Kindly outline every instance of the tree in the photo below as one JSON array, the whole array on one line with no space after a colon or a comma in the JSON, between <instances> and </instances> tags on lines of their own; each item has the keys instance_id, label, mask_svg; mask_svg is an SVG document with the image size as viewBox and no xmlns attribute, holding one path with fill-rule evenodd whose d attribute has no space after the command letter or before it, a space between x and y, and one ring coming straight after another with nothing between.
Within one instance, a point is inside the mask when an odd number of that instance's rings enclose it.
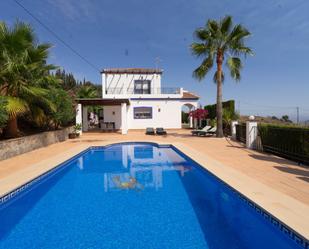
<instances>
[{"instance_id":1,"label":"tree","mask_svg":"<svg viewBox=\"0 0 309 249\"><path fill-rule=\"evenodd\" d=\"M66 70L57 69L55 75L58 79L60 79L62 84L62 88L65 90L71 90L76 88L78 84L78 81L77 81L72 73L67 74L65 71Z\"/></svg>"},{"instance_id":2,"label":"tree","mask_svg":"<svg viewBox=\"0 0 309 249\"><path fill-rule=\"evenodd\" d=\"M7 103L4 98L0 96L0 129L1 129L6 126L6 124L8 119L7 108L6 110Z\"/></svg>"},{"instance_id":3,"label":"tree","mask_svg":"<svg viewBox=\"0 0 309 249\"><path fill-rule=\"evenodd\" d=\"M283 115L281 119L281 120L285 122L292 123L292 121L290 120L288 115Z\"/></svg>"},{"instance_id":4,"label":"tree","mask_svg":"<svg viewBox=\"0 0 309 249\"><path fill-rule=\"evenodd\" d=\"M73 100L65 90L61 89L54 88L49 91L49 95L50 101L54 103L55 105L55 110L50 113L49 116L51 119L53 123L55 129L57 129L61 126L64 126L69 124L73 119L75 115L74 111L74 107Z\"/></svg>"},{"instance_id":5,"label":"tree","mask_svg":"<svg viewBox=\"0 0 309 249\"><path fill-rule=\"evenodd\" d=\"M3 134L7 137L16 137L18 134L18 125L17 120L19 116L28 112L36 113L38 115L44 115L44 110L49 109L53 109L54 105L47 99L48 91L45 87L57 83L57 80L49 72L57 67L47 64L48 54L51 44L37 44L37 39L31 26L21 22L16 22L12 28L8 27L4 22L0 22L0 94L4 97L7 102L8 122Z\"/></svg>"},{"instance_id":6,"label":"tree","mask_svg":"<svg viewBox=\"0 0 309 249\"><path fill-rule=\"evenodd\" d=\"M222 112L222 84L224 80L223 65L224 60L227 58L226 63L230 73L231 77L239 82L241 77L240 72L243 66L239 55L253 55L252 50L244 44L244 39L250 35L250 32L240 24L233 26L232 17L228 15L219 21L213 20L208 20L205 26L196 30L195 34L198 41L191 44L191 49L193 54L198 57L203 57L203 60L200 66L193 71L193 76L199 80L202 80L209 72L212 68L215 61L217 67L213 79L217 86L217 103L216 107L217 125L217 137L223 137Z\"/></svg>"},{"instance_id":7,"label":"tree","mask_svg":"<svg viewBox=\"0 0 309 249\"><path fill-rule=\"evenodd\" d=\"M82 85L77 92L77 97L80 98L94 98L98 97L98 92L96 88L92 85Z\"/></svg>"}]
</instances>

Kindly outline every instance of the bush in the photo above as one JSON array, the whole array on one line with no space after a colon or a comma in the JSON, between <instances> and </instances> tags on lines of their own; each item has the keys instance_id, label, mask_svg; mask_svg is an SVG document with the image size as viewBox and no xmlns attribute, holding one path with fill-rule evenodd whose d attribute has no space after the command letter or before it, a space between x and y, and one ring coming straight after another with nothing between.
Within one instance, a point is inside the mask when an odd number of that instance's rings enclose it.
<instances>
[{"instance_id":1,"label":"bush","mask_svg":"<svg viewBox=\"0 0 309 249\"><path fill-rule=\"evenodd\" d=\"M262 143L264 151L273 153L283 157L305 163L309 163L309 128L292 126L276 125L263 124L259 124L258 128Z\"/></svg>"}]
</instances>

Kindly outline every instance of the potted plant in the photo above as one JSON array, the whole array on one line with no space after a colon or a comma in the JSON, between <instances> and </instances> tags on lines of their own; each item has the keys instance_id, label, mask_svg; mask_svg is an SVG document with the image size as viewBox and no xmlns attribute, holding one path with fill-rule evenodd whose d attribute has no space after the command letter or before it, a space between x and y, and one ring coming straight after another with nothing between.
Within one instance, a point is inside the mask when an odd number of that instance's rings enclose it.
<instances>
[{"instance_id":1,"label":"potted plant","mask_svg":"<svg viewBox=\"0 0 309 249\"><path fill-rule=\"evenodd\" d=\"M73 126L74 131L73 132L68 134L69 138L69 139L73 139L79 137L80 133L78 132L81 131L82 127L81 124L77 124Z\"/></svg>"}]
</instances>

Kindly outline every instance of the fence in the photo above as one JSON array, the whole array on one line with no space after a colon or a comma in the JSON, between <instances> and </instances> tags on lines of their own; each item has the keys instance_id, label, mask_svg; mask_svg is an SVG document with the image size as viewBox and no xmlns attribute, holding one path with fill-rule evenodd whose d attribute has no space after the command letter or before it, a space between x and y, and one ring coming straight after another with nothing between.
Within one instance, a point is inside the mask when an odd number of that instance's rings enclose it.
<instances>
[{"instance_id":1,"label":"fence","mask_svg":"<svg viewBox=\"0 0 309 249\"><path fill-rule=\"evenodd\" d=\"M236 140L243 143L246 143L246 124L244 123L239 123L241 124L237 124L236 127Z\"/></svg>"},{"instance_id":2,"label":"fence","mask_svg":"<svg viewBox=\"0 0 309 249\"><path fill-rule=\"evenodd\" d=\"M137 95L144 94L171 94L169 95L175 94L179 94L181 93L180 88L170 87L154 88L140 89L136 89L132 87L130 88L109 88L105 90L105 93L108 94L113 94L117 95L126 94L139 94Z\"/></svg>"},{"instance_id":3,"label":"fence","mask_svg":"<svg viewBox=\"0 0 309 249\"><path fill-rule=\"evenodd\" d=\"M261 138L263 149L266 152L272 153L282 157L306 164L309 164L309 128L293 127L283 127L271 125L266 125L260 124L258 127L259 135Z\"/></svg>"}]
</instances>

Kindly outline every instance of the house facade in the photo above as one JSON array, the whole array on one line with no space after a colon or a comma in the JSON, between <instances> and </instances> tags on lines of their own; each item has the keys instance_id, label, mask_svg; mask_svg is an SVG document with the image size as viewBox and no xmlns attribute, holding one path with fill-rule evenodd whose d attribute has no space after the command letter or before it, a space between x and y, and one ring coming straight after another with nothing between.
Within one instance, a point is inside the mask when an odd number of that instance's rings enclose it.
<instances>
[{"instance_id":1,"label":"house facade","mask_svg":"<svg viewBox=\"0 0 309 249\"><path fill-rule=\"evenodd\" d=\"M133 68L116 68L114 69L105 69L101 71L102 79L102 99L90 100L80 100L77 112L77 123L82 123L83 127L83 132L87 130L87 126L85 117L87 113L86 109L88 104L97 101L98 104L103 106L103 115L102 126L111 124L114 129L121 130L124 135L129 129L144 129L148 127L162 127L166 129L180 129L182 124L181 113L183 106L187 106L191 110L197 108L199 97L181 88L162 87L161 82L163 71L159 69Z\"/></svg>"}]
</instances>

